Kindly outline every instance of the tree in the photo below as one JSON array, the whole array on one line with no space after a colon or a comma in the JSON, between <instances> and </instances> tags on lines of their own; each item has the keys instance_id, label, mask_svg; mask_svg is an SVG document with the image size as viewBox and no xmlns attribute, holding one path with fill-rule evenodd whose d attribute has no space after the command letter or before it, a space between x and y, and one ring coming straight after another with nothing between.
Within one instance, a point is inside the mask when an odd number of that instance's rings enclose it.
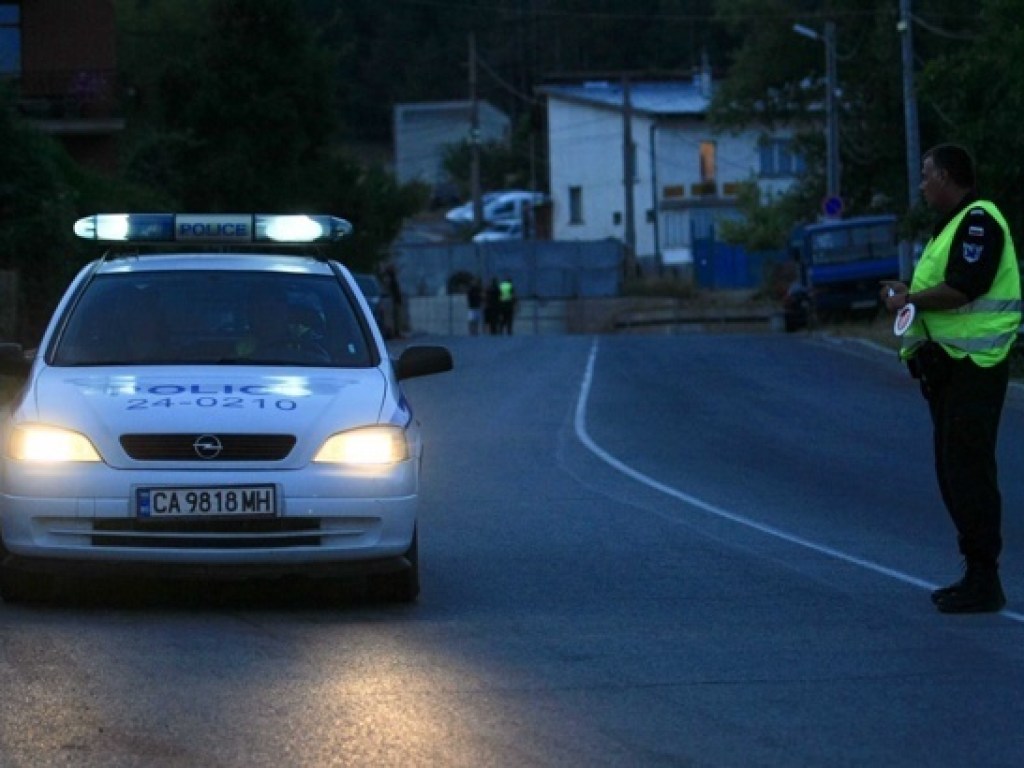
<instances>
[{"instance_id":1,"label":"tree","mask_svg":"<svg viewBox=\"0 0 1024 768\"><path fill-rule=\"evenodd\" d=\"M156 71L149 72L143 129L134 134L127 169L129 176L141 180L160 179L185 207L197 210L256 210L282 207L296 193L303 167L323 159L333 128L334 105L329 96L329 58L317 45L296 4L289 0L207 0L202 11L177 17L182 29L162 31L172 40L190 36L192 46L165 60ZM175 19L170 5L164 19Z\"/></svg>"},{"instance_id":2,"label":"tree","mask_svg":"<svg viewBox=\"0 0 1024 768\"><path fill-rule=\"evenodd\" d=\"M402 221L420 206L415 190L402 190L370 163L355 163L335 147L338 113L334 96L335 60L320 33L338 28L333 20L319 26L310 22L297 0L203 0L199 9L169 0L121 0L125 5L126 71L136 78L138 94L126 167L129 178L155 182L177 200L180 208L198 211L325 211L351 219L356 237L344 248L368 269L399 230ZM165 57L153 54L173 50L179 52Z\"/></svg>"},{"instance_id":3,"label":"tree","mask_svg":"<svg viewBox=\"0 0 1024 768\"><path fill-rule=\"evenodd\" d=\"M71 231L62 225L74 219L76 193L65 175L70 163L60 146L53 140L33 130L17 117L12 96L5 88L0 95L0 142L5 150L0 155L0 212L0 269L11 271L17 277L17 294L14 298L16 327L0 329L27 344L35 343L59 291L75 268L74 261L68 258L74 247ZM4 296L0 300L10 301L11 297Z\"/></svg>"},{"instance_id":4,"label":"tree","mask_svg":"<svg viewBox=\"0 0 1024 768\"><path fill-rule=\"evenodd\" d=\"M983 195L997 202L1016 233L1024 226L1024 190L1020 181L1024 175L1024 136L1019 128L1024 111L1024 74L1018 64L1024 54L1024 34L1019 21L1020 3L1015 0L983 0L969 18L952 15L931 17L919 36L934 45L937 37L943 50L927 62L919 79L920 89L919 102L922 121L922 147L926 149L936 143L952 141L964 144L976 154L980 189Z\"/></svg>"},{"instance_id":5,"label":"tree","mask_svg":"<svg viewBox=\"0 0 1024 768\"><path fill-rule=\"evenodd\" d=\"M531 172L533 165L530 123L524 120L519 123L509 142L490 141L482 143L479 148L480 172L481 187L483 191L503 189L533 189L538 183ZM459 187L463 198L468 200L471 189L472 146L468 140L450 146L444 159L444 169Z\"/></svg>"},{"instance_id":6,"label":"tree","mask_svg":"<svg viewBox=\"0 0 1024 768\"><path fill-rule=\"evenodd\" d=\"M759 124L796 126L810 171L803 184L805 197L813 205L824 191L822 121L824 53L821 44L798 38L791 28L796 22L819 30L827 19L836 22L838 34L842 192L848 214L888 209L903 214L903 231L917 235L931 218L919 207L907 211L908 190L902 74L896 3L891 0L868 0L854 7L838 0L717 0L718 18L732 30L739 42L712 107L712 120L722 129ZM982 190L1000 201L1016 226L1020 226L1024 200L1019 181L1024 138L1016 128L1024 105L1024 76L1017 65L1024 43L1018 22L1019 4L1016 0L985 0L969 9L956 0L913 0L915 61L924 63L916 74L921 147L925 148L941 141L960 141L982 153L978 159Z\"/></svg>"},{"instance_id":7,"label":"tree","mask_svg":"<svg viewBox=\"0 0 1024 768\"><path fill-rule=\"evenodd\" d=\"M898 36L896 32L895 4L889 0L868 0L854 8L843 2L799 2L795 0L718 0L719 19L735 31L739 40L720 90L716 93L711 110L712 121L722 130L761 124L767 127L786 125L796 128L810 172L803 182L815 191L806 198L820 202L825 192L824 101L824 44L798 36L792 27L798 23L821 32L826 21L836 23L839 93L840 152L845 210L852 213L871 211L906 199L903 141L879 141L879 136L904 136Z\"/></svg>"},{"instance_id":8,"label":"tree","mask_svg":"<svg viewBox=\"0 0 1024 768\"><path fill-rule=\"evenodd\" d=\"M738 244L755 251L772 251L784 247L795 222L805 218L807 203L799 187L791 193L771 201L762 200L756 182L751 181L741 185L737 198L737 208L744 215L740 218L723 220L720 224L720 235L723 241Z\"/></svg>"}]
</instances>

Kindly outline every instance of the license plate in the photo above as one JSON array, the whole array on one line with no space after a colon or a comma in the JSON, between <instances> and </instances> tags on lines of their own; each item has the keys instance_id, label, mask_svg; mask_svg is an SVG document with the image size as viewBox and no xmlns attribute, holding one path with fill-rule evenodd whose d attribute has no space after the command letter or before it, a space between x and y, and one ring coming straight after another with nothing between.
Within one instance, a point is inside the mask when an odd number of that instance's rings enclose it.
<instances>
[{"instance_id":1,"label":"license plate","mask_svg":"<svg viewBox=\"0 0 1024 768\"><path fill-rule=\"evenodd\" d=\"M277 512L276 486L271 485L253 485L255 486L138 488L136 492L137 517L148 519L161 519L216 516L226 517L243 516L275 516Z\"/></svg>"}]
</instances>

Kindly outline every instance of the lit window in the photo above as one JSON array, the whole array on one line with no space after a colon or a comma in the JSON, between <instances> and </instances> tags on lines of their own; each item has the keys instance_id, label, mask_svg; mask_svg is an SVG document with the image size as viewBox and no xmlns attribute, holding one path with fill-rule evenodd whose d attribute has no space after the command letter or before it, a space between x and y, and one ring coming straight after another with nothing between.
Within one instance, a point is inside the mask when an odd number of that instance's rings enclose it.
<instances>
[{"instance_id":1,"label":"lit window","mask_svg":"<svg viewBox=\"0 0 1024 768\"><path fill-rule=\"evenodd\" d=\"M706 183L716 181L716 146L714 142L708 141L704 141L700 143L700 181Z\"/></svg>"}]
</instances>

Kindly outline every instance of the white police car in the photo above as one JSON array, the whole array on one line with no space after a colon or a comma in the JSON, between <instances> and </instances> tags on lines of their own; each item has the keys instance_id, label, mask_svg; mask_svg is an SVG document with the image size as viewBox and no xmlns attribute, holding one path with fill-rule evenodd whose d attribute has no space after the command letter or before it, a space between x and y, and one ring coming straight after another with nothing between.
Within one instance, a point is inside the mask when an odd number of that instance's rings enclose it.
<instances>
[{"instance_id":1,"label":"white police car","mask_svg":"<svg viewBox=\"0 0 1024 768\"><path fill-rule=\"evenodd\" d=\"M247 574L287 572L329 576L366 573L376 595L409 602L419 593L416 510L421 459L421 432L399 383L402 379L450 370L453 360L443 346L409 346L393 361L363 295L345 266L309 252L296 256L289 245L337 239L352 231L344 219L322 216L103 214L78 220L74 231L84 238L120 242L133 251L111 251L79 272L60 302L32 360L12 343L0 350L0 373L25 377L3 426L0 484L0 593L6 601L31 597L56 573L128 571ZM142 244L163 246L159 252L140 254Z\"/></svg>"}]
</instances>

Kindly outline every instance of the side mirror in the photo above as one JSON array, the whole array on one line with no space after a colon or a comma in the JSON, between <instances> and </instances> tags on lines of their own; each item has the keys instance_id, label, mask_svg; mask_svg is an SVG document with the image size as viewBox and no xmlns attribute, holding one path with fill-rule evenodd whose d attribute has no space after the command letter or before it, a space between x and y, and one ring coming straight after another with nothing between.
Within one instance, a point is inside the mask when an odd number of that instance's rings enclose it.
<instances>
[{"instance_id":1,"label":"side mirror","mask_svg":"<svg viewBox=\"0 0 1024 768\"><path fill-rule=\"evenodd\" d=\"M32 361L20 344L9 342L0 342L0 375L12 376L22 378L26 377L31 368Z\"/></svg>"},{"instance_id":2,"label":"side mirror","mask_svg":"<svg viewBox=\"0 0 1024 768\"><path fill-rule=\"evenodd\" d=\"M449 350L445 347L439 346L418 345L405 348L394 363L396 376L400 380L445 372L453 369L453 359Z\"/></svg>"}]
</instances>

